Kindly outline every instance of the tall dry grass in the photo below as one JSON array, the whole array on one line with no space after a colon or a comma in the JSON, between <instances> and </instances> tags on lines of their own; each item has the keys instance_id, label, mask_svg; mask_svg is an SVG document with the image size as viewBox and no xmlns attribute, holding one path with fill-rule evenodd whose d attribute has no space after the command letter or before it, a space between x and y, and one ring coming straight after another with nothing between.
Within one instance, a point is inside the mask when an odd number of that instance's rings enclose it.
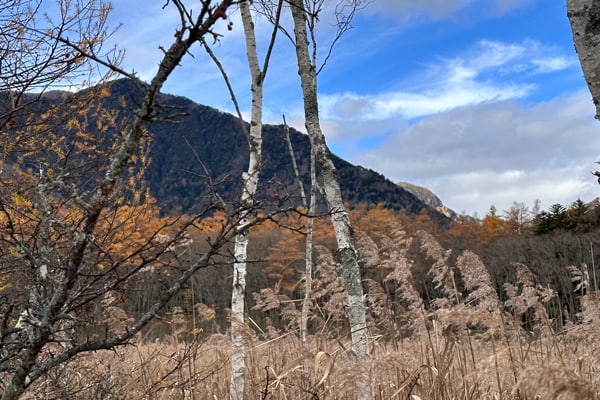
<instances>
[{"instance_id":1,"label":"tall dry grass","mask_svg":"<svg viewBox=\"0 0 600 400\"><path fill-rule=\"evenodd\" d=\"M255 340L247 358L247 399L353 399L357 389L356 376L364 370L369 372L371 389L375 399L597 399L599 351L597 344L561 337L557 345L548 340L525 341L483 340L471 337L448 336L437 323L432 322L427 340L409 338L392 343L381 338L372 343L372 360L359 364L349 359L339 342L312 335L309 346L303 347L296 335L288 334L267 341ZM28 399L228 399L230 341L226 336L216 336L190 343L148 343L126 347L111 353L105 352L79 359L49 376L32 390Z\"/></svg>"},{"instance_id":2,"label":"tall dry grass","mask_svg":"<svg viewBox=\"0 0 600 400\"><path fill-rule=\"evenodd\" d=\"M438 285L438 292L429 299L422 298L415 288L406 249L414 242L402 229L390 229L387 234L359 241L365 252L363 266L382 279L367 279L367 303L370 307L371 359L360 363L349 357L349 334L341 319L344 304L335 264L326 249L318 248L311 335L307 346L302 346L298 337L294 299L284 296L275 287L258 294L259 306L269 310L279 309L284 312L287 323L278 327L251 325L244 336L248 347L246 399L353 399L358 389L358 377L367 372L373 399L487 400L600 400L600 294L581 284L584 274L575 267L570 267L574 285L579 285L581 305L577 323L557 324L549 318L545 308L557 293L539 285L527 265L516 263L506 267L515 269L517 281L504 286L506 302L501 300L483 263L475 253L466 250L451 262L450 252L442 248L432 235L420 234L414 239L431 262L430 279ZM203 333L179 308L174 308L165 323L171 331L159 341L151 342L140 336L130 345L111 352L101 352L79 358L48 375L27 393L30 399L186 399L201 400L228 399L230 342L227 335ZM119 312L114 315L115 326L126 316ZM204 312L204 321L213 317L215 312Z\"/></svg>"}]
</instances>

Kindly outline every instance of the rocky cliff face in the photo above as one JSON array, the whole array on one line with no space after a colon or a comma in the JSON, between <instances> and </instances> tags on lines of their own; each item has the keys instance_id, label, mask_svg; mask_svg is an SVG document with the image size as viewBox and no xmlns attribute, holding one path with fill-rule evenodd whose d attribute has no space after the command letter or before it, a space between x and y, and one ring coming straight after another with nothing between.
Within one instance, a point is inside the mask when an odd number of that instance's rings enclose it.
<instances>
[{"instance_id":1,"label":"rocky cliff face","mask_svg":"<svg viewBox=\"0 0 600 400\"><path fill-rule=\"evenodd\" d=\"M407 182L398 182L397 185L410 193L414 195L425 204L430 207L431 207L444 215L449 218L454 219L457 217L457 214L452 210L447 207L442 203L441 199L430 190L424 187L419 186L411 184Z\"/></svg>"},{"instance_id":2,"label":"rocky cliff face","mask_svg":"<svg viewBox=\"0 0 600 400\"><path fill-rule=\"evenodd\" d=\"M434 208L443 206L442 201L430 190L424 187L419 186L411 184L407 182L400 182L396 184L414 195L426 204Z\"/></svg>"}]
</instances>

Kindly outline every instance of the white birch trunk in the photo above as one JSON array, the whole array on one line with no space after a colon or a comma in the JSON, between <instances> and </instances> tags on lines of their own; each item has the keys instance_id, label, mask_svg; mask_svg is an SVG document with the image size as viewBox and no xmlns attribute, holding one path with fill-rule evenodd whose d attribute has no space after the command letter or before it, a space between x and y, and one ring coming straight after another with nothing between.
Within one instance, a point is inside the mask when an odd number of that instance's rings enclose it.
<instances>
[{"instance_id":1,"label":"white birch trunk","mask_svg":"<svg viewBox=\"0 0 600 400\"><path fill-rule=\"evenodd\" d=\"M576 50L578 54L582 69L596 109L596 118L600 120L600 0L566 0L567 14L569 18Z\"/></svg>"},{"instance_id":2,"label":"white birch trunk","mask_svg":"<svg viewBox=\"0 0 600 400\"><path fill-rule=\"evenodd\" d=\"M336 260L341 267L347 294L348 306L346 311L351 329L352 349L358 358L363 360L369 358L369 344L366 323L366 313L360 272L353 240L353 233L349 218L343 203L337 171L331 159L320 125L318 110L317 91L317 79L315 67L311 61L306 29L306 17L302 0L290 0L291 9L294 22L294 32L296 43L296 53L303 94L305 118L305 124L315 156L315 161L323 178L325 196L327 201L337 242ZM358 393L359 398L370 398L370 391L365 387L364 393Z\"/></svg>"},{"instance_id":3,"label":"white birch trunk","mask_svg":"<svg viewBox=\"0 0 600 400\"><path fill-rule=\"evenodd\" d=\"M233 283L232 297L231 320L232 355L231 360L232 372L230 386L230 399L239 400L244 398L245 374L245 346L243 334L246 281L246 267L248 239L248 232L243 228L248 222L248 212L254 204L254 197L256 193L262 158L261 150L262 142L262 119L263 75L257 58L256 43L252 18L247 1L241 1L240 8L246 43L248 64L250 69L252 82L251 86L252 94L252 99L250 129L247 135L250 153L248 171L243 174L243 186L240 204L240 212L238 226L239 233L235 236Z\"/></svg>"},{"instance_id":4,"label":"white birch trunk","mask_svg":"<svg viewBox=\"0 0 600 400\"><path fill-rule=\"evenodd\" d=\"M232 371L230 387L230 399L239 400L243 399L243 395L245 383L245 347L242 333L244 321L244 311L245 301L244 301L246 282L246 263L245 259L248 241L248 235L246 231L236 236L234 251L237 260L234 264L231 315L231 330L232 348L231 365Z\"/></svg>"}]
</instances>

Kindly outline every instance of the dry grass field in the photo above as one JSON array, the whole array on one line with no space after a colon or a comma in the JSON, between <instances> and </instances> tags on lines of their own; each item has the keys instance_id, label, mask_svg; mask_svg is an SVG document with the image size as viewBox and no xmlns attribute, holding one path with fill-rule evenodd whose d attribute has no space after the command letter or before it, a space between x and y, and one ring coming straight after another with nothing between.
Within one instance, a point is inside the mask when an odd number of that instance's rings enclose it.
<instances>
[{"instance_id":1,"label":"dry grass field","mask_svg":"<svg viewBox=\"0 0 600 400\"><path fill-rule=\"evenodd\" d=\"M348 349L350 335L341 328L329 329L327 323L313 325L313 331L306 346L301 344L293 323L284 328L249 326L246 333L247 399L352 399L357 390L358 375L368 375L373 399L426 400L568 400L600 399L600 293L586 290L584 275L576 267L570 267L574 285L578 285L580 310L575 322L556 323L548 316L547 307L557 294L537 284L530 270L523 264L514 263L518 282L503 287L509 299L501 301L484 266L474 253L467 251L456 261L456 267L450 268L440 246L425 234L422 247L433 261L430 273L442 295L428 302L420 298L411 283L410 270L397 254L386 280L395 280L397 288L396 301L404 304L400 312L385 294L371 282L367 299L370 310L371 359L356 361ZM171 331L155 341L140 336L134 343L111 352L99 352L83 356L52 372L28 391L27 399L175 399L214 400L228 399L231 343L227 335L204 332L199 328L192 328L180 310L176 310L169 321L163 321ZM456 292L458 278L452 271L460 273L460 293ZM214 318L214 313L204 312L204 319Z\"/></svg>"},{"instance_id":2,"label":"dry grass field","mask_svg":"<svg viewBox=\"0 0 600 400\"><path fill-rule=\"evenodd\" d=\"M356 376L368 370L374 399L541 399L598 399L600 351L598 326L575 326L560 334L551 333L535 339L531 334L517 330L500 330L483 336L445 333L434 319L429 329L419 335L391 342L380 336L373 339L371 360L362 362L352 361L343 349L340 341L314 336L304 348L294 334L288 334L268 340L248 339L251 349L247 357L248 379L246 399L351 399L356 390ZM198 341L176 343L174 339L128 346L113 352L96 353L79 359L54 372L36 386L27 398L35 399L191 399L202 400L227 399L229 391L229 340L226 336L214 335Z\"/></svg>"}]
</instances>

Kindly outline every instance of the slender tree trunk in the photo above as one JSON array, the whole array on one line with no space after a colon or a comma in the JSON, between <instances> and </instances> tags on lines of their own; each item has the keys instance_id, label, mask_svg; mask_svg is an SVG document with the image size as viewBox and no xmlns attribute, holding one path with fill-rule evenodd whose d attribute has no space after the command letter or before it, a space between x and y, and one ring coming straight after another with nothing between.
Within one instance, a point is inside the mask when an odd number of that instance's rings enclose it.
<instances>
[{"instance_id":1,"label":"slender tree trunk","mask_svg":"<svg viewBox=\"0 0 600 400\"><path fill-rule=\"evenodd\" d=\"M248 169L243 175L243 191L241 196L238 228L241 232L236 235L234 253L235 260L234 264L231 317L232 356L231 360L232 372L230 387L230 399L240 400L244 398L245 375L245 345L243 335L245 294L246 286L246 267L248 239L248 232L243 228L248 222L248 211L253 208L262 159L261 149L262 145L262 116L263 76L257 56L256 43L252 18L247 1L241 1L240 9L244 30L247 52L247 56L252 82L251 86L252 96L250 129L247 135L250 153Z\"/></svg>"},{"instance_id":2,"label":"slender tree trunk","mask_svg":"<svg viewBox=\"0 0 600 400\"><path fill-rule=\"evenodd\" d=\"M600 0L566 0L567 12L571 27L573 38L583 72L594 103L596 108L596 118L600 120Z\"/></svg>"},{"instance_id":3,"label":"slender tree trunk","mask_svg":"<svg viewBox=\"0 0 600 400\"><path fill-rule=\"evenodd\" d=\"M283 117L284 125L284 134L291 160L295 178L297 183L299 187L302 204L306 209L308 206L307 197L305 192L304 187L297 164L297 161L289 133L289 128L286 121L285 116ZM312 152L311 155L312 158Z\"/></svg>"},{"instance_id":4,"label":"slender tree trunk","mask_svg":"<svg viewBox=\"0 0 600 400\"><path fill-rule=\"evenodd\" d=\"M296 53L303 94L305 119L305 124L315 156L315 162L323 178L323 187L337 241L336 261L340 264L345 281L348 303L346 311L350 325L353 351L359 359L367 359L369 355L369 347L368 334L366 326L366 313L360 272L353 237L353 232L348 215L343 204L337 171L332 161L320 126L317 96L317 78L315 66L310 57L306 28L306 16L303 9L304 5L302 0L289 0L294 22L294 32L296 43ZM360 393L358 397L365 398L369 393Z\"/></svg>"},{"instance_id":5,"label":"slender tree trunk","mask_svg":"<svg viewBox=\"0 0 600 400\"><path fill-rule=\"evenodd\" d=\"M312 271L313 265L312 258L313 236L313 228L314 218L312 217L315 213L316 207L316 191L317 193L316 171L314 158L314 154L311 150L310 163L310 173L311 179L310 204L308 209L307 232L305 246L305 290L301 313L301 319L300 334L302 343L306 346L307 344L308 317L310 310L312 294Z\"/></svg>"},{"instance_id":6,"label":"slender tree trunk","mask_svg":"<svg viewBox=\"0 0 600 400\"><path fill-rule=\"evenodd\" d=\"M306 238L305 239L305 266L304 289L304 297L302 305L300 323L300 338L303 345L307 346L307 336L308 316L310 309L312 289L312 269L313 265L312 258L313 218L316 206L316 175L314 158L314 154L312 150L310 156L310 206L308 203L307 198L297 164L296 158L291 141L289 133L289 128L284 116L284 127L285 137L288 147L296 180L299 186L303 207L308 210Z\"/></svg>"}]
</instances>

